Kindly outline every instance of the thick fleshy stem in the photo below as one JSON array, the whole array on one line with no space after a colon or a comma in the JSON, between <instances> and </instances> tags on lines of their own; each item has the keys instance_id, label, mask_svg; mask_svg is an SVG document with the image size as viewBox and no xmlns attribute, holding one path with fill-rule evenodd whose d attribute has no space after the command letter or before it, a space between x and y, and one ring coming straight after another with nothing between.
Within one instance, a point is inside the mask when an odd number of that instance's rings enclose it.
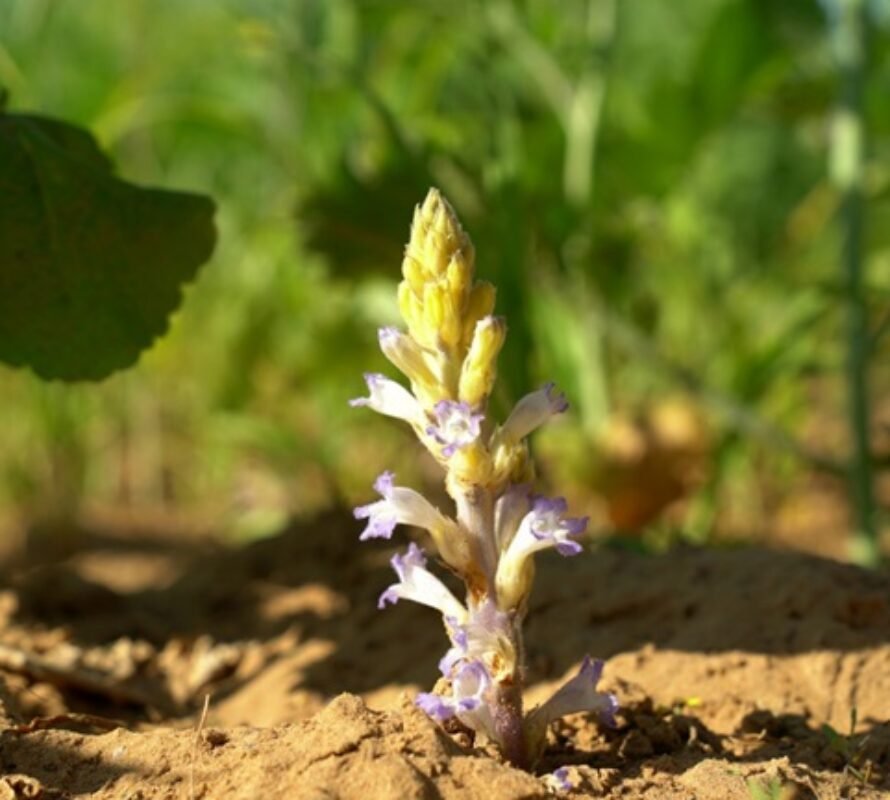
<instances>
[{"instance_id":1,"label":"thick fleshy stem","mask_svg":"<svg viewBox=\"0 0 890 800\"><path fill-rule=\"evenodd\" d=\"M491 703L495 727L502 751L507 760L515 766L525 769L530 765L523 725L522 682L523 647L522 642L521 617L514 614L504 615L504 629L499 633L510 643L514 656L513 669L507 674L496 676ZM498 549L494 521L494 499L490 491L479 487L472 487L464 491L454 491L453 498L456 504L458 521L477 540L483 559L483 570L485 577L485 590L493 593L495 584L494 578L498 561ZM489 597L484 599L497 604L497 598ZM471 596L475 587L469 586ZM480 598L469 598L478 602Z\"/></svg>"},{"instance_id":2,"label":"thick fleshy stem","mask_svg":"<svg viewBox=\"0 0 890 800\"><path fill-rule=\"evenodd\" d=\"M503 682L497 685L494 703L494 717L496 729L500 740L503 754L508 761L514 766L521 769L527 769L530 765L523 724L522 689L521 681L517 675L513 683Z\"/></svg>"},{"instance_id":3,"label":"thick fleshy stem","mask_svg":"<svg viewBox=\"0 0 890 800\"><path fill-rule=\"evenodd\" d=\"M487 591L489 587L493 587L498 560L498 552L494 529L494 500L490 492L480 487L453 488L449 486L449 491L455 503L457 521L471 536L475 542L482 562L480 566L485 579L485 587L470 586L470 591Z\"/></svg>"}]
</instances>

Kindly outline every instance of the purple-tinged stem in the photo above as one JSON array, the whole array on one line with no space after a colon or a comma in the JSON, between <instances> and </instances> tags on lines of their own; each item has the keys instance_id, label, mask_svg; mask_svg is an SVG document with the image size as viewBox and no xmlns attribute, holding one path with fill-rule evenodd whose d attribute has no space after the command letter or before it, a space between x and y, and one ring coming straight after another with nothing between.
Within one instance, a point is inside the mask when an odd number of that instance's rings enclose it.
<instances>
[{"instance_id":1,"label":"purple-tinged stem","mask_svg":"<svg viewBox=\"0 0 890 800\"><path fill-rule=\"evenodd\" d=\"M493 709L496 729L501 742L502 753L510 763L520 769L528 769L528 755L523 726L522 691L521 682L517 681L513 683L503 683L497 686Z\"/></svg>"}]
</instances>

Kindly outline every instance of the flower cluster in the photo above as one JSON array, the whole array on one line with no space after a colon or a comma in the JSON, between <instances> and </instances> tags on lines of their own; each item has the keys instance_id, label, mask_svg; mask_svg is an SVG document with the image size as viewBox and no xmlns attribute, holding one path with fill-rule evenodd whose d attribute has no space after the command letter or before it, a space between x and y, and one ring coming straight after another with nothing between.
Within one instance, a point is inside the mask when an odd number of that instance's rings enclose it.
<instances>
[{"instance_id":1,"label":"flower cluster","mask_svg":"<svg viewBox=\"0 0 890 800\"><path fill-rule=\"evenodd\" d=\"M407 330L387 326L378 332L381 351L406 377L411 389L380 374L365 374L369 395L350 402L409 423L419 439L446 471L446 488L456 507L453 517L442 513L415 490L397 485L393 473L383 473L373 485L381 499L355 509L355 517L367 522L360 539L390 538L398 524L416 526L428 530L441 561L467 585L463 603L428 569L425 554L415 543L391 560L398 579L380 596L379 607L405 598L439 610L451 645L439 665L450 689L445 693L423 693L416 701L431 717L443 721L452 717L494 741L514 764L529 765L540 751L548 723L578 710L597 712L608 725L617 706L613 696L596 691L603 664L586 657L579 672L542 705L525 715L522 704L523 666L521 628L534 575L534 553L552 547L564 557L578 554L587 519L568 517L565 499L540 497L532 493L533 470L525 440L541 423L567 409L565 398L551 383L521 399L501 426L487 416L488 399L495 381L497 360L507 330L503 319L493 315L496 291L491 284L474 280L474 249L450 205L434 188L416 210L402 268L404 279L399 286L399 305Z\"/></svg>"}]
</instances>

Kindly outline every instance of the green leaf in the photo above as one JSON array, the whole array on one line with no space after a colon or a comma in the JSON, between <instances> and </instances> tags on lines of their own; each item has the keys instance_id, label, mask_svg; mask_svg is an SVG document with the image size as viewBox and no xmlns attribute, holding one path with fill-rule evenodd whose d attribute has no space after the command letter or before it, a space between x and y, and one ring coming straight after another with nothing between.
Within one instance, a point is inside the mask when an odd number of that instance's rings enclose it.
<instances>
[{"instance_id":1,"label":"green leaf","mask_svg":"<svg viewBox=\"0 0 890 800\"><path fill-rule=\"evenodd\" d=\"M141 352L166 330L170 314L180 305L182 285L193 279L199 266L210 257L215 243L214 206L209 198L193 194L138 187L114 177L110 163L89 133L67 123L37 116L0 113L0 360L16 366L29 366L44 379L97 380L134 363Z\"/></svg>"}]
</instances>

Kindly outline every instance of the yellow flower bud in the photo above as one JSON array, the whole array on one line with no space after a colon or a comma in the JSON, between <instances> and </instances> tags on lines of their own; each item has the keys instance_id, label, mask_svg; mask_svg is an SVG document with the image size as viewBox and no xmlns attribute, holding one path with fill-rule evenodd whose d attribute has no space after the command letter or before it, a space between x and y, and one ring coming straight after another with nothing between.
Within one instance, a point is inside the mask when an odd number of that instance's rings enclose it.
<instances>
[{"instance_id":1,"label":"yellow flower bud","mask_svg":"<svg viewBox=\"0 0 890 800\"><path fill-rule=\"evenodd\" d=\"M423 286L426 280L422 264L412 256L406 255L403 260L402 267L403 276L410 287L416 294L420 295L423 290Z\"/></svg>"},{"instance_id":2,"label":"yellow flower bud","mask_svg":"<svg viewBox=\"0 0 890 800\"><path fill-rule=\"evenodd\" d=\"M492 463L493 483L497 485L509 483L521 483L530 481L533 477L533 465L529 457L527 444L523 441L518 443L504 441L494 434L492 448Z\"/></svg>"},{"instance_id":3,"label":"yellow flower bud","mask_svg":"<svg viewBox=\"0 0 890 800\"><path fill-rule=\"evenodd\" d=\"M449 288L455 299L456 306L463 311L466 301L470 282L472 278L472 262L468 263L463 253L459 252L453 255L446 270L446 278Z\"/></svg>"},{"instance_id":4,"label":"yellow flower bud","mask_svg":"<svg viewBox=\"0 0 890 800\"><path fill-rule=\"evenodd\" d=\"M423 345L427 343L421 339L424 329L423 310L422 303L419 297L412 289L408 281L404 280L398 286L398 302L400 313L406 324L410 335Z\"/></svg>"},{"instance_id":5,"label":"yellow flower bud","mask_svg":"<svg viewBox=\"0 0 890 800\"><path fill-rule=\"evenodd\" d=\"M424 287L422 302L423 306L423 323L426 336L431 333L434 342L443 322L445 314L445 287L439 283L427 283Z\"/></svg>"},{"instance_id":6,"label":"yellow flower bud","mask_svg":"<svg viewBox=\"0 0 890 800\"><path fill-rule=\"evenodd\" d=\"M496 363L498 355L503 345L506 334L506 326L503 318L487 316L477 323L471 344L460 374L458 394L460 400L475 408L482 405L492 390L496 375Z\"/></svg>"},{"instance_id":7,"label":"yellow flower bud","mask_svg":"<svg viewBox=\"0 0 890 800\"><path fill-rule=\"evenodd\" d=\"M527 558L517 563L502 562L496 576L496 588L499 607L504 610L514 610L521 609L525 604L531 591L535 573L535 567L533 558Z\"/></svg>"},{"instance_id":8,"label":"yellow flower bud","mask_svg":"<svg viewBox=\"0 0 890 800\"><path fill-rule=\"evenodd\" d=\"M426 280L438 278L444 274L453 256L459 252L471 267L473 260L473 248L453 209L436 189L430 189L422 205L415 210L410 239L406 251L406 260L412 259L418 263Z\"/></svg>"},{"instance_id":9,"label":"yellow flower bud","mask_svg":"<svg viewBox=\"0 0 890 800\"><path fill-rule=\"evenodd\" d=\"M491 315L495 307L496 289L492 284L484 281L475 283L469 292L463 315L463 347L469 348L472 341L477 323L482 319Z\"/></svg>"},{"instance_id":10,"label":"yellow flower bud","mask_svg":"<svg viewBox=\"0 0 890 800\"><path fill-rule=\"evenodd\" d=\"M422 321L416 338L423 346L434 349L440 349L444 346L448 349L454 350L460 339L460 327L459 310L455 304L453 296L443 280L424 284L421 317Z\"/></svg>"},{"instance_id":11,"label":"yellow flower bud","mask_svg":"<svg viewBox=\"0 0 890 800\"><path fill-rule=\"evenodd\" d=\"M450 351L456 351L460 343L462 326L461 325L459 298L451 291L447 284L443 284L442 299L443 311L442 320L439 330L440 339Z\"/></svg>"},{"instance_id":12,"label":"yellow flower bud","mask_svg":"<svg viewBox=\"0 0 890 800\"><path fill-rule=\"evenodd\" d=\"M429 530L432 539L441 558L451 567L461 573L465 573L473 568L474 562L478 560L478 555L473 551L472 544L456 524L449 521L449 525Z\"/></svg>"},{"instance_id":13,"label":"yellow flower bud","mask_svg":"<svg viewBox=\"0 0 890 800\"><path fill-rule=\"evenodd\" d=\"M428 356L414 338L403 333L395 328L382 328L379 334L380 347L385 356L415 385L423 386L428 391L433 389L438 383L430 367Z\"/></svg>"}]
</instances>

